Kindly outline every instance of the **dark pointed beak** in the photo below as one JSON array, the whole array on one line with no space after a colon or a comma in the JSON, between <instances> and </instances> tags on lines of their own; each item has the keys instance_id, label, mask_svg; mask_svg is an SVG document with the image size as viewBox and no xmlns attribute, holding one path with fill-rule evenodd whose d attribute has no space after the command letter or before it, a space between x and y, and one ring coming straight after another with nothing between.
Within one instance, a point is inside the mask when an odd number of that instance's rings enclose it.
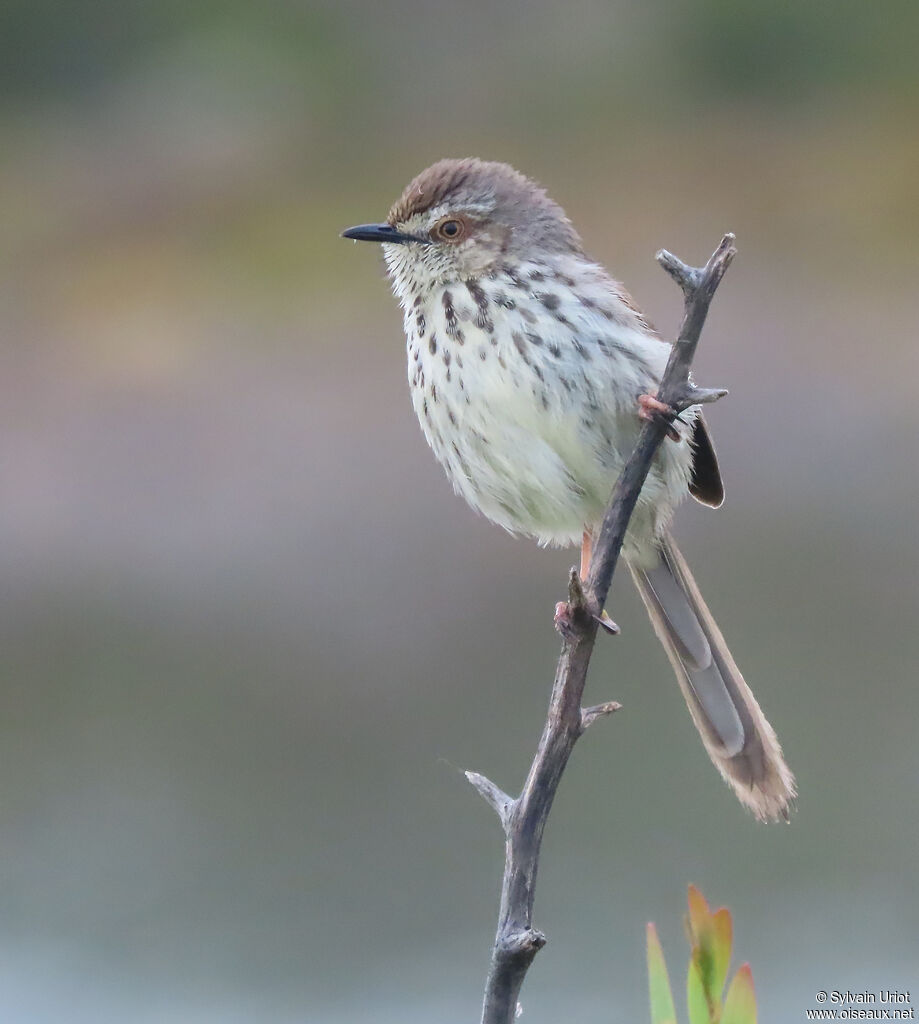
<instances>
[{"instance_id":1,"label":"dark pointed beak","mask_svg":"<svg viewBox=\"0 0 919 1024\"><path fill-rule=\"evenodd\" d=\"M345 230L341 233L341 237L350 239L392 244L404 244L410 242L418 242L424 244L429 244L429 240L416 236L400 232L389 224L383 223L381 224L367 224L355 226Z\"/></svg>"}]
</instances>

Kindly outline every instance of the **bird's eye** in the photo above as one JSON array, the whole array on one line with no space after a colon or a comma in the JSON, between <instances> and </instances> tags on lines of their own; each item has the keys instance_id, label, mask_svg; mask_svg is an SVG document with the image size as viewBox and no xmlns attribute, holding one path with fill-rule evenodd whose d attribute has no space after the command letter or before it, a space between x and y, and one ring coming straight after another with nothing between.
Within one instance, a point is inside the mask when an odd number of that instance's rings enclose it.
<instances>
[{"instance_id":1,"label":"bird's eye","mask_svg":"<svg viewBox=\"0 0 919 1024\"><path fill-rule=\"evenodd\" d=\"M447 218L439 223L434 230L434 234L442 240L450 242L455 242L461 239L465 232L465 227L463 221L453 218Z\"/></svg>"}]
</instances>

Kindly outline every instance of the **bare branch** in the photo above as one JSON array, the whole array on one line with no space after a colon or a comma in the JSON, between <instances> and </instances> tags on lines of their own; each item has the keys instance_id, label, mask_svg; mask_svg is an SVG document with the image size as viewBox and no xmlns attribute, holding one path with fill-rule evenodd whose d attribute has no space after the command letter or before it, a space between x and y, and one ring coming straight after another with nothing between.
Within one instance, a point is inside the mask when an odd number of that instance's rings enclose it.
<instances>
[{"instance_id":1,"label":"bare branch","mask_svg":"<svg viewBox=\"0 0 919 1024\"><path fill-rule=\"evenodd\" d=\"M593 721L620 708L615 701L581 710L586 678L599 623L631 515L656 453L671 427L664 416L645 421L634 449L615 486L594 547L585 588L574 569L569 578L569 601L562 631L563 641L543 732L520 796L514 801L483 776L467 772L467 777L498 813L506 833L506 855L497 932L484 997L482 1024L514 1024L520 990L531 962L546 940L531 924L540 847L547 819L561 778L576 741ZM684 292L684 314L679 336L674 345L656 398L678 413L692 405L715 401L726 393L723 389L695 388L690 379L690 369L712 297L735 254L734 235L727 234L704 268L691 268L663 249L657 256L662 267L676 280Z\"/></svg>"},{"instance_id":2,"label":"bare branch","mask_svg":"<svg viewBox=\"0 0 919 1024\"><path fill-rule=\"evenodd\" d=\"M678 338L673 347L656 398L667 405L679 410L695 389L690 380L690 369L712 297L736 252L733 234L726 234L704 268L690 268L665 251L657 255L660 263L680 284L684 293L684 314ZM618 479L596 543L588 577L588 590L593 608L602 608L608 593L628 523L656 452L667 431L667 424L658 420L647 420L644 424L635 448Z\"/></svg>"}]
</instances>

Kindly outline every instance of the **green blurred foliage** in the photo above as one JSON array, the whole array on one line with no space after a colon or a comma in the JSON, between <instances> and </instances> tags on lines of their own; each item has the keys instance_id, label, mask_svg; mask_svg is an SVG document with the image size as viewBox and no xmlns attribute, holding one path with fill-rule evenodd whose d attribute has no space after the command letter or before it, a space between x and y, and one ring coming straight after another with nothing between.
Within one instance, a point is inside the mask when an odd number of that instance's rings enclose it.
<instances>
[{"instance_id":1,"label":"green blurred foliage","mask_svg":"<svg viewBox=\"0 0 919 1024\"><path fill-rule=\"evenodd\" d=\"M848 90L888 85L915 90L919 77L916 56L916 40L919 36L919 6L911 0L882 0L878 3L865 3L860 0L777 0L768 4L752 0L697 0L681 4L674 22L673 47L687 80L696 79L703 93L740 97L752 96L765 103L799 102L814 92L840 86Z\"/></svg>"},{"instance_id":2,"label":"green blurred foliage","mask_svg":"<svg viewBox=\"0 0 919 1024\"><path fill-rule=\"evenodd\" d=\"M542 57L537 70L543 82L527 82L529 90L550 84L572 96L590 79L646 87L653 81L678 88L670 98L679 105L691 104L704 96L757 97L768 103L785 103L827 86L861 87L891 83L913 90L919 80L914 43L919 26L919 12L913 0L883 0L876 4L847 0L787 0L766 4L751 0L696 0L673 4L659 0L641 6L621 0L601 7L576 3L572 10L596 36L568 31L547 0L486 6L408 0L391 4L318 3L272 0L256 5L239 0L155 0L85 0L67 5L53 0L8 0L0 10L0 87L9 99L99 88L184 39L229 33L258 39L281 54L295 54L301 68L321 66L328 82L345 88L349 81L363 84L363 101L378 104L380 96L371 91L374 57L393 60L388 69L394 79L407 78L421 86L425 76L441 75L457 55L469 71L500 42L503 60L519 71L528 58ZM442 20L443 34L432 33L425 15ZM640 56L650 50L657 55L652 67ZM539 39L553 44L549 61Z\"/></svg>"},{"instance_id":3,"label":"green blurred foliage","mask_svg":"<svg viewBox=\"0 0 919 1024\"><path fill-rule=\"evenodd\" d=\"M262 38L278 48L295 54L303 67L341 53L329 33L330 16L308 4L291 4L272 0L256 6L241 0L155 0L83 0L73 3L61 3L56 0L8 0L0 9L0 86L8 98L35 96L57 97L63 92L98 89L147 61L151 55L203 34L218 37L226 33Z\"/></svg>"},{"instance_id":4,"label":"green blurred foliage","mask_svg":"<svg viewBox=\"0 0 919 1024\"><path fill-rule=\"evenodd\" d=\"M667 969L661 945L654 925L650 922L647 927L647 956L651 1017L652 1024L676 1024L676 1013Z\"/></svg>"},{"instance_id":5,"label":"green blurred foliage","mask_svg":"<svg viewBox=\"0 0 919 1024\"><path fill-rule=\"evenodd\" d=\"M736 973L725 996L724 990L727 979L733 943L733 924L730 912L724 907L712 913L699 888L689 886L689 911L685 924L691 949L686 988L687 1011L690 1024L757 1024L757 1009L750 964L743 964ZM650 923L647 928L647 956L652 1024L676 1024L676 1014L665 961L655 927Z\"/></svg>"}]
</instances>

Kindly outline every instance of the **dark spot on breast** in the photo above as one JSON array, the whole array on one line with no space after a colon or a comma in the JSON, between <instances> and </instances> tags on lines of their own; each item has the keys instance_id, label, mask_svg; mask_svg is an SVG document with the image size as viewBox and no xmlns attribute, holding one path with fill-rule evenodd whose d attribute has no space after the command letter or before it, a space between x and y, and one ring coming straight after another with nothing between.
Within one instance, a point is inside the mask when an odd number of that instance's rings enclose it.
<instances>
[{"instance_id":1,"label":"dark spot on breast","mask_svg":"<svg viewBox=\"0 0 919 1024\"><path fill-rule=\"evenodd\" d=\"M417 295L413 304L414 308L416 308L422 305L422 295Z\"/></svg>"},{"instance_id":2,"label":"dark spot on breast","mask_svg":"<svg viewBox=\"0 0 919 1024\"><path fill-rule=\"evenodd\" d=\"M578 483L570 472L566 471L565 475L568 488L578 497L584 497L587 493L585 489Z\"/></svg>"},{"instance_id":3,"label":"dark spot on breast","mask_svg":"<svg viewBox=\"0 0 919 1024\"><path fill-rule=\"evenodd\" d=\"M580 341L577 338L573 338L573 345L578 355L583 359L588 362L592 360L592 357L590 353Z\"/></svg>"},{"instance_id":4,"label":"dark spot on breast","mask_svg":"<svg viewBox=\"0 0 919 1024\"><path fill-rule=\"evenodd\" d=\"M537 317L532 311L525 307L520 307L520 315L530 324L535 324L537 321Z\"/></svg>"},{"instance_id":5,"label":"dark spot on breast","mask_svg":"<svg viewBox=\"0 0 919 1024\"><path fill-rule=\"evenodd\" d=\"M489 299L487 294L480 284L478 279L474 278L470 278L463 281L469 295L479 312L487 313L489 306Z\"/></svg>"},{"instance_id":6,"label":"dark spot on breast","mask_svg":"<svg viewBox=\"0 0 919 1024\"><path fill-rule=\"evenodd\" d=\"M522 290L528 290L527 286L520 276L510 264L502 264L500 270L509 281L518 288Z\"/></svg>"},{"instance_id":7,"label":"dark spot on breast","mask_svg":"<svg viewBox=\"0 0 919 1024\"><path fill-rule=\"evenodd\" d=\"M432 401L436 404L438 400L436 384L432 384L430 390Z\"/></svg>"},{"instance_id":8,"label":"dark spot on breast","mask_svg":"<svg viewBox=\"0 0 919 1024\"><path fill-rule=\"evenodd\" d=\"M578 300L585 308L590 309L594 309L596 305L593 299L586 296L581 295L577 295Z\"/></svg>"},{"instance_id":9,"label":"dark spot on breast","mask_svg":"<svg viewBox=\"0 0 919 1024\"><path fill-rule=\"evenodd\" d=\"M452 408L447 407L447 411L449 419L452 425L457 426L457 420Z\"/></svg>"},{"instance_id":10,"label":"dark spot on breast","mask_svg":"<svg viewBox=\"0 0 919 1024\"><path fill-rule=\"evenodd\" d=\"M529 360L527 352L527 343L525 338L520 332L514 331L512 334L512 339L517 350L525 363L529 366Z\"/></svg>"},{"instance_id":11,"label":"dark spot on breast","mask_svg":"<svg viewBox=\"0 0 919 1024\"><path fill-rule=\"evenodd\" d=\"M550 406L548 396L544 389L541 394L541 401L544 409L548 410Z\"/></svg>"},{"instance_id":12,"label":"dark spot on breast","mask_svg":"<svg viewBox=\"0 0 919 1024\"><path fill-rule=\"evenodd\" d=\"M462 331L458 326L456 309L454 307L452 294L449 290L445 290L442 297L442 301L446 324L446 332L448 336L459 344L464 344L464 336Z\"/></svg>"},{"instance_id":13,"label":"dark spot on breast","mask_svg":"<svg viewBox=\"0 0 919 1024\"><path fill-rule=\"evenodd\" d=\"M607 337L598 337L597 342L598 346L607 354L617 353L619 355L629 355L629 349L625 346L611 338Z\"/></svg>"},{"instance_id":14,"label":"dark spot on breast","mask_svg":"<svg viewBox=\"0 0 919 1024\"><path fill-rule=\"evenodd\" d=\"M560 304L560 298L558 295L550 293L540 293L539 298L540 301L545 308L549 310L556 310Z\"/></svg>"},{"instance_id":15,"label":"dark spot on breast","mask_svg":"<svg viewBox=\"0 0 919 1024\"><path fill-rule=\"evenodd\" d=\"M487 357L487 350L485 346L481 346L479 349L479 356L482 361L485 361Z\"/></svg>"},{"instance_id":16,"label":"dark spot on breast","mask_svg":"<svg viewBox=\"0 0 919 1024\"><path fill-rule=\"evenodd\" d=\"M455 442L452 444L452 448L463 473L468 478L470 474L468 465L460 452L458 447Z\"/></svg>"},{"instance_id":17,"label":"dark spot on breast","mask_svg":"<svg viewBox=\"0 0 919 1024\"><path fill-rule=\"evenodd\" d=\"M498 357L498 362L502 369L507 369L507 364L503 357L499 353Z\"/></svg>"},{"instance_id":18,"label":"dark spot on breast","mask_svg":"<svg viewBox=\"0 0 919 1024\"><path fill-rule=\"evenodd\" d=\"M491 317L488 297L476 279L470 279L465 282L467 289L477 308L477 313L475 319L475 327L492 333L494 326Z\"/></svg>"},{"instance_id":19,"label":"dark spot on breast","mask_svg":"<svg viewBox=\"0 0 919 1024\"><path fill-rule=\"evenodd\" d=\"M451 372L448 368L446 371L445 378L448 383L451 381Z\"/></svg>"},{"instance_id":20,"label":"dark spot on breast","mask_svg":"<svg viewBox=\"0 0 919 1024\"><path fill-rule=\"evenodd\" d=\"M535 269L529 273L529 277L531 281L537 282L541 282L545 279L545 275L540 269Z\"/></svg>"},{"instance_id":21,"label":"dark spot on breast","mask_svg":"<svg viewBox=\"0 0 919 1024\"><path fill-rule=\"evenodd\" d=\"M564 285L570 288L575 287L575 281L569 276L559 272L555 276L558 281Z\"/></svg>"},{"instance_id":22,"label":"dark spot on breast","mask_svg":"<svg viewBox=\"0 0 919 1024\"><path fill-rule=\"evenodd\" d=\"M551 343L548 347L548 350L552 356L556 358L560 358L561 352L559 345L555 343Z\"/></svg>"},{"instance_id":23,"label":"dark spot on breast","mask_svg":"<svg viewBox=\"0 0 919 1024\"><path fill-rule=\"evenodd\" d=\"M445 366L449 367L451 362L451 354L449 350L445 347L442 353L442 358ZM434 336L432 334L432 344L434 340Z\"/></svg>"},{"instance_id":24,"label":"dark spot on breast","mask_svg":"<svg viewBox=\"0 0 919 1024\"><path fill-rule=\"evenodd\" d=\"M419 335L422 339L425 335L426 321L423 313L419 312L416 317L416 327Z\"/></svg>"},{"instance_id":25,"label":"dark spot on breast","mask_svg":"<svg viewBox=\"0 0 919 1024\"><path fill-rule=\"evenodd\" d=\"M436 354L437 350L437 344L435 335L432 335L429 341L429 351L432 355Z\"/></svg>"},{"instance_id":26,"label":"dark spot on breast","mask_svg":"<svg viewBox=\"0 0 919 1024\"><path fill-rule=\"evenodd\" d=\"M463 368L463 363L461 355L457 352L456 357L457 366L461 369Z\"/></svg>"},{"instance_id":27,"label":"dark spot on breast","mask_svg":"<svg viewBox=\"0 0 919 1024\"><path fill-rule=\"evenodd\" d=\"M534 332L526 331L526 337L529 342L536 347L542 346L543 342L541 336Z\"/></svg>"}]
</instances>

